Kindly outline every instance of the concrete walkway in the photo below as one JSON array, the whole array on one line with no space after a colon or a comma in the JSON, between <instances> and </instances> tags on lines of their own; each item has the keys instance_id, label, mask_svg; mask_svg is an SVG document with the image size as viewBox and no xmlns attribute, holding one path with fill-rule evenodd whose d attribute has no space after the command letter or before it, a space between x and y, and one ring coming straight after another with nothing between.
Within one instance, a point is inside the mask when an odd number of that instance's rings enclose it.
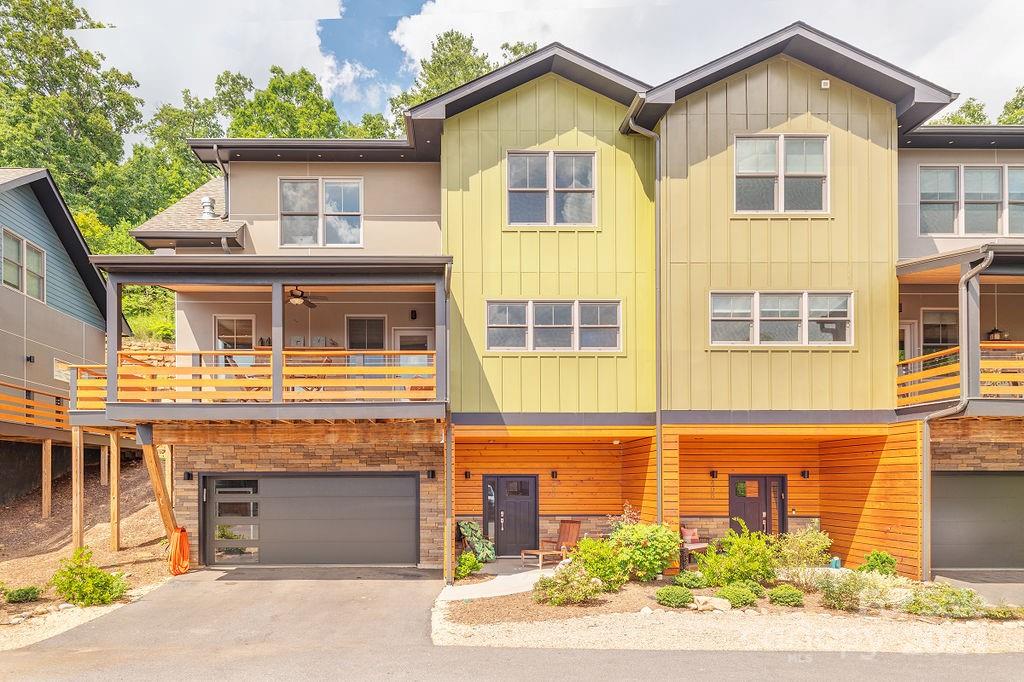
<instances>
[{"instance_id":1,"label":"concrete walkway","mask_svg":"<svg viewBox=\"0 0 1024 682\"><path fill-rule=\"evenodd\" d=\"M551 568L526 570L517 573L497 575L489 581L464 585L455 585L445 586L438 597L438 601L454 601L507 595L531 591L538 578L544 575L551 575L555 570Z\"/></svg>"}]
</instances>

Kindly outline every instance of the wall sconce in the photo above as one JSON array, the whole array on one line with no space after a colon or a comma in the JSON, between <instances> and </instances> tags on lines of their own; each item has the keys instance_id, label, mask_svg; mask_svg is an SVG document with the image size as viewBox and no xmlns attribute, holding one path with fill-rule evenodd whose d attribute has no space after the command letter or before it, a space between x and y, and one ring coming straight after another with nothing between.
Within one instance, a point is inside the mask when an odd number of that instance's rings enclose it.
<instances>
[{"instance_id":1,"label":"wall sconce","mask_svg":"<svg viewBox=\"0 0 1024 682\"><path fill-rule=\"evenodd\" d=\"M810 475L810 471L805 469L806 470L801 470L800 473L801 478L805 479L809 479Z\"/></svg>"},{"instance_id":2,"label":"wall sconce","mask_svg":"<svg viewBox=\"0 0 1024 682\"><path fill-rule=\"evenodd\" d=\"M553 470L550 472L552 480L553 479L557 479L558 478L558 474L557 470Z\"/></svg>"},{"instance_id":3,"label":"wall sconce","mask_svg":"<svg viewBox=\"0 0 1024 682\"><path fill-rule=\"evenodd\" d=\"M26 357L25 355L25 360L27 363L34 364L35 362L35 356L33 355L27 355Z\"/></svg>"},{"instance_id":4,"label":"wall sconce","mask_svg":"<svg viewBox=\"0 0 1024 682\"><path fill-rule=\"evenodd\" d=\"M426 475L427 479L436 479L436 470L432 469L431 470L427 470Z\"/></svg>"},{"instance_id":5,"label":"wall sconce","mask_svg":"<svg viewBox=\"0 0 1024 682\"><path fill-rule=\"evenodd\" d=\"M717 479L718 477L718 471L716 470L710 470L709 475L711 479Z\"/></svg>"},{"instance_id":6,"label":"wall sconce","mask_svg":"<svg viewBox=\"0 0 1024 682\"><path fill-rule=\"evenodd\" d=\"M183 474L183 480L189 481L193 480L193 472L189 471L185 471Z\"/></svg>"},{"instance_id":7,"label":"wall sconce","mask_svg":"<svg viewBox=\"0 0 1024 682\"><path fill-rule=\"evenodd\" d=\"M467 471L464 471L464 478L466 479L470 479L471 477L471 473L469 470L465 470Z\"/></svg>"},{"instance_id":8,"label":"wall sconce","mask_svg":"<svg viewBox=\"0 0 1024 682\"><path fill-rule=\"evenodd\" d=\"M418 314L416 309L412 309L410 312L410 319L412 320L416 320L418 315Z\"/></svg>"}]
</instances>

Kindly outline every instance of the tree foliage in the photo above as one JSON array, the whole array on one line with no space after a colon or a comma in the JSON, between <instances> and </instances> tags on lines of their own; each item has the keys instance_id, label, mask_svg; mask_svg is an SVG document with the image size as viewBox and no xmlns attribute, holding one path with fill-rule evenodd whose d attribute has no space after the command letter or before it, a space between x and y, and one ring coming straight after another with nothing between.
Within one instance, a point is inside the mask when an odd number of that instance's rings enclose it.
<instances>
[{"instance_id":1,"label":"tree foliage","mask_svg":"<svg viewBox=\"0 0 1024 682\"><path fill-rule=\"evenodd\" d=\"M979 125L990 124L991 121L985 109L984 103L971 96L956 110L940 118L929 122L930 125Z\"/></svg>"},{"instance_id":2,"label":"tree foliage","mask_svg":"<svg viewBox=\"0 0 1024 682\"><path fill-rule=\"evenodd\" d=\"M278 66L271 66L271 79L265 88L254 89L251 82L240 74L223 73L218 78L215 99L225 107L222 112L230 118L228 136L254 138L266 137L283 138L340 138L342 131L341 122L331 101L324 96L322 88L313 73L304 67L290 73Z\"/></svg>"},{"instance_id":3,"label":"tree foliage","mask_svg":"<svg viewBox=\"0 0 1024 682\"><path fill-rule=\"evenodd\" d=\"M1016 92L1005 104L1002 112L997 119L999 124L1006 125L1024 125L1024 86L1017 88Z\"/></svg>"}]
</instances>

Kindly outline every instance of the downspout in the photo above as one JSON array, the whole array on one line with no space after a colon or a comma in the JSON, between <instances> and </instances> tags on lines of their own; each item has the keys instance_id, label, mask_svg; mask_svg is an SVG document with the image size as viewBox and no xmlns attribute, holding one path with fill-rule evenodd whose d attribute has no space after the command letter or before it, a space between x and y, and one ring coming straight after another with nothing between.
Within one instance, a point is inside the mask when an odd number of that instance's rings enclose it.
<instances>
[{"instance_id":1,"label":"downspout","mask_svg":"<svg viewBox=\"0 0 1024 682\"><path fill-rule=\"evenodd\" d=\"M926 415L923 420L922 429L922 544L921 558L922 579L931 580L931 421L958 415L966 409L971 397L962 383L958 401L955 405ZM967 324L966 315L968 300L967 288L968 282L989 267L995 255L993 251L988 251L980 263L962 274L958 284L958 331L960 346L961 376L965 376L964 357L970 357L962 351L967 345Z\"/></svg>"},{"instance_id":2,"label":"downspout","mask_svg":"<svg viewBox=\"0 0 1024 682\"><path fill-rule=\"evenodd\" d=\"M220 158L219 151L219 145L214 142L213 147L216 163L222 174L224 186L224 193L225 199L223 212L219 217L221 221L226 221L229 216L229 208L230 200L228 174L227 169ZM232 253L225 237L221 237L221 250L226 254Z\"/></svg>"},{"instance_id":3,"label":"downspout","mask_svg":"<svg viewBox=\"0 0 1024 682\"><path fill-rule=\"evenodd\" d=\"M641 108L645 100L644 94L638 94L627 113L627 125L630 130L654 141L654 186L655 202L654 231L655 253L654 273L655 283L655 434L657 487L657 521L660 525L664 520L663 479L663 431L662 408L662 334L661 229L661 138L656 132L638 125L635 121L636 112Z\"/></svg>"}]
</instances>

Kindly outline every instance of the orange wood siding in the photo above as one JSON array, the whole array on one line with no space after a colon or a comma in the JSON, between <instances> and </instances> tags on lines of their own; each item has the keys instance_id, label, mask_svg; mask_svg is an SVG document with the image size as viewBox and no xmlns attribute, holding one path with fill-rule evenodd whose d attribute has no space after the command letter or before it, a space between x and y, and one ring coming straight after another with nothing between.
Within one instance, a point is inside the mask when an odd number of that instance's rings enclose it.
<instances>
[{"instance_id":1,"label":"orange wood siding","mask_svg":"<svg viewBox=\"0 0 1024 682\"><path fill-rule=\"evenodd\" d=\"M587 515L620 514L622 510L622 460L620 456L620 446L600 443L517 442L485 443L460 441L456 433L454 452L454 509L457 516L482 514L482 477L486 474L537 474L539 483L539 514L544 515ZM551 470L558 470L558 479L552 479ZM463 473L468 470L472 476L467 479Z\"/></svg>"},{"instance_id":2,"label":"orange wood siding","mask_svg":"<svg viewBox=\"0 0 1024 682\"><path fill-rule=\"evenodd\" d=\"M632 507L639 511L641 519L646 522L654 522L657 518L657 479L655 438L648 437L626 442L622 447L621 472L623 502L628 501Z\"/></svg>"},{"instance_id":3,"label":"orange wood siding","mask_svg":"<svg viewBox=\"0 0 1024 682\"><path fill-rule=\"evenodd\" d=\"M822 442L820 446L821 476L821 525L833 538L833 553L843 558L845 565L856 566L862 563L864 555L876 548L890 552L898 559L900 572L913 577L920 576L921 500L921 422L891 425L888 436L839 439Z\"/></svg>"}]
</instances>

